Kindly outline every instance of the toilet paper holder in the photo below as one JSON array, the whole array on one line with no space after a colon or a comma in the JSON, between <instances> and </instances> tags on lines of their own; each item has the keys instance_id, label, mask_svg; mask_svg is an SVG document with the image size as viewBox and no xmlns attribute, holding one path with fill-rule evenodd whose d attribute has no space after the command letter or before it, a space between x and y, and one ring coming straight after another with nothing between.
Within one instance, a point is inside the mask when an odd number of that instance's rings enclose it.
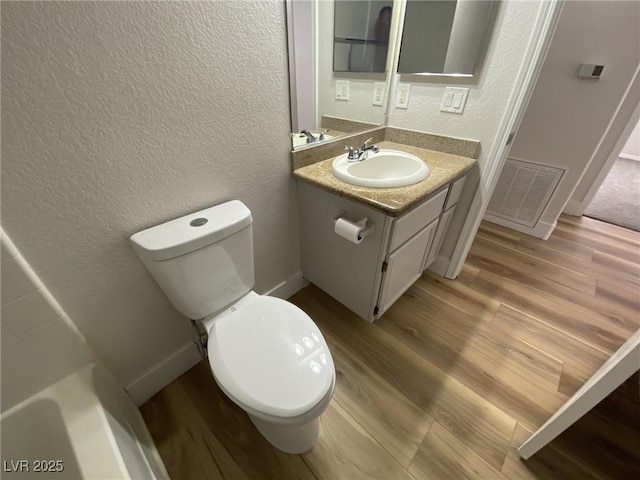
<instances>
[{"instance_id":1,"label":"toilet paper holder","mask_svg":"<svg viewBox=\"0 0 640 480\"><path fill-rule=\"evenodd\" d=\"M362 228L362 230L358 236L358 240L363 239L373 233L375 229L375 224L369 222L368 217L364 217L356 222L352 222L346 218L346 211L341 209L337 216L332 219L332 223L335 224L340 218Z\"/></svg>"}]
</instances>

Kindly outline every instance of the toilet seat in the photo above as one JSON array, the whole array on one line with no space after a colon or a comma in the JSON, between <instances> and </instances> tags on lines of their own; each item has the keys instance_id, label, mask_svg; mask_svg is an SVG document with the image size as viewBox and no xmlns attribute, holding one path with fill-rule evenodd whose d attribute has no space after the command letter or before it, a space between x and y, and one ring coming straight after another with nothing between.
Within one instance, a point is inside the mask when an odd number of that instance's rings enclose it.
<instances>
[{"instance_id":1,"label":"toilet seat","mask_svg":"<svg viewBox=\"0 0 640 480\"><path fill-rule=\"evenodd\" d=\"M334 386L334 366L329 349L320 331L310 317L295 305L278 298L258 295L253 292L213 318L204 322L208 332L208 357L213 374L219 386L236 404L268 416L283 418L297 417L308 412L325 399Z\"/></svg>"}]
</instances>

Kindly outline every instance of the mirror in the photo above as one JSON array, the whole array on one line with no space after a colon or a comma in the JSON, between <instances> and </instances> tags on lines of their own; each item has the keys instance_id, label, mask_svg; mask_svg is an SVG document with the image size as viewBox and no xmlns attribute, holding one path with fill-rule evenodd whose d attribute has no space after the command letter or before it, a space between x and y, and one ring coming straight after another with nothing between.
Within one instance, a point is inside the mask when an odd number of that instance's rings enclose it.
<instances>
[{"instance_id":1,"label":"mirror","mask_svg":"<svg viewBox=\"0 0 640 480\"><path fill-rule=\"evenodd\" d=\"M292 145L294 149L312 145L344 135L373 128L384 124L388 83L384 67L373 72L373 60L386 64L386 48L383 54L374 54L382 43L374 43L367 48L365 57L371 61L367 70L358 72L334 72L334 26L337 15L341 15L342 21L336 26L338 33L343 32L343 38L353 38L346 28L358 19L363 38L374 38L374 33L366 34L367 29L374 28L382 7L393 5L393 0L378 1L315 0L287 0L287 18L291 99ZM366 6L372 17L362 20L360 11L354 7ZM347 82L343 89L344 99L336 99L336 90L343 82ZM373 104L375 87L382 91L377 106ZM387 41L393 41L398 35L387 34ZM342 4L351 4L347 10L341 12ZM356 50L364 51L363 44L356 45ZM353 20L347 19L347 14L353 15ZM303 130L313 136L313 140L306 134Z\"/></svg>"},{"instance_id":2,"label":"mirror","mask_svg":"<svg viewBox=\"0 0 640 480\"><path fill-rule=\"evenodd\" d=\"M431 74L461 76L472 76L492 17L492 9L495 2L487 0L435 0L431 1L417 0L407 0L398 67L397 72L403 74Z\"/></svg>"},{"instance_id":3,"label":"mirror","mask_svg":"<svg viewBox=\"0 0 640 480\"><path fill-rule=\"evenodd\" d=\"M292 139L292 149L301 148L384 124L391 73L454 76L473 76L494 15L496 0L286 0L289 57ZM401 40L398 31L404 15L404 26ZM393 56L398 54L397 42L401 42L399 59ZM390 25L387 17L391 13Z\"/></svg>"},{"instance_id":4,"label":"mirror","mask_svg":"<svg viewBox=\"0 0 640 480\"><path fill-rule=\"evenodd\" d=\"M391 24L393 0L371 0L367 1L347 0L335 0L333 68L334 72L385 72Z\"/></svg>"}]
</instances>

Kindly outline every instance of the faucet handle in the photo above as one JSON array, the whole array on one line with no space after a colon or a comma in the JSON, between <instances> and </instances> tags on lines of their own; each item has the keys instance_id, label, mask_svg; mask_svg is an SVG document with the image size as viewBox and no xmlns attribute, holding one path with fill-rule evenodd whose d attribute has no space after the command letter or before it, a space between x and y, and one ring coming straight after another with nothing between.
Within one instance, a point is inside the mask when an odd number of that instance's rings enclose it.
<instances>
[{"instance_id":1,"label":"faucet handle","mask_svg":"<svg viewBox=\"0 0 640 480\"><path fill-rule=\"evenodd\" d=\"M371 137L369 138L368 139L364 141L362 148L363 151L373 139L373 137Z\"/></svg>"},{"instance_id":2,"label":"faucet handle","mask_svg":"<svg viewBox=\"0 0 640 480\"><path fill-rule=\"evenodd\" d=\"M350 160L359 159L360 153L361 151L350 146L345 146L344 149L349 151L348 156L347 158Z\"/></svg>"}]
</instances>

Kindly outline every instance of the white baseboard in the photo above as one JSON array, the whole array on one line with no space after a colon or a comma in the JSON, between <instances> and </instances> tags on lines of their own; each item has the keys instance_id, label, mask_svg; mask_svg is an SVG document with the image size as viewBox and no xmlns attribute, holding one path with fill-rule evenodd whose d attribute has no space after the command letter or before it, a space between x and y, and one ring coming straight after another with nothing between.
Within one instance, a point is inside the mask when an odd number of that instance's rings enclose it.
<instances>
[{"instance_id":1,"label":"white baseboard","mask_svg":"<svg viewBox=\"0 0 640 480\"><path fill-rule=\"evenodd\" d=\"M190 342L168 356L139 377L130 384L125 389L138 406L142 404L163 388L202 360L202 359L194 343ZM298 272L268 291L264 295L287 299L310 283L303 277L302 272Z\"/></svg>"},{"instance_id":2,"label":"white baseboard","mask_svg":"<svg viewBox=\"0 0 640 480\"><path fill-rule=\"evenodd\" d=\"M535 227L530 227L523 225L486 213L483 218L485 220L505 227L523 233L545 240L547 240L555 228L557 222L550 223L539 221L536 223Z\"/></svg>"},{"instance_id":3,"label":"white baseboard","mask_svg":"<svg viewBox=\"0 0 640 480\"><path fill-rule=\"evenodd\" d=\"M201 361L202 359L194 343L190 341L182 347L157 364L130 384L125 389L138 407L167 385Z\"/></svg>"},{"instance_id":4,"label":"white baseboard","mask_svg":"<svg viewBox=\"0 0 640 480\"><path fill-rule=\"evenodd\" d=\"M585 208L582 202L572 199L570 199L563 209L563 213L570 215L577 216L582 216L584 212Z\"/></svg>"},{"instance_id":5,"label":"white baseboard","mask_svg":"<svg viewBox=\"0 0 640 480\"><path fill-rule=\"evenodd\" d=\"M620 153L618 156L621 158L623 158L636 161L640 161L640 156L629 154L624 153Z\"/></svg>"},{"instance_id":6,"label":"white baseboard","mask_svg":"<svg viewBox=\"0 0 640 480\"><path fill-rule=\"evenodd\" d=\"M428 270L433 272L444 277L445 277L450 263L449 259L443 256L438 256L431 264L428 268Z\"/></svg>"},{"instance_id":7,"label":"white baseboard","mask_svg":"<svg viewBox=\"0 0 640 480\"><path fill-rule=\"evenodd\" d=\"M536 225L534 230L535 232L535 236L544 240L547 240L551 235L557 224L557 220L551 223L539 221Z\"/></svg>"},{"instance_id":8,"label":"white baseboard","mask_svg":"<svg viewBox=\"0 0 640 480\"><path fill-rule=\"evenodd\" d=\"M309 285L309 281L304 278L302 272L296 272L296 273L262 295L266 295L281 298L286 300L292 296L297 292L308 285Z\"/></svg>"}]
</instances>

